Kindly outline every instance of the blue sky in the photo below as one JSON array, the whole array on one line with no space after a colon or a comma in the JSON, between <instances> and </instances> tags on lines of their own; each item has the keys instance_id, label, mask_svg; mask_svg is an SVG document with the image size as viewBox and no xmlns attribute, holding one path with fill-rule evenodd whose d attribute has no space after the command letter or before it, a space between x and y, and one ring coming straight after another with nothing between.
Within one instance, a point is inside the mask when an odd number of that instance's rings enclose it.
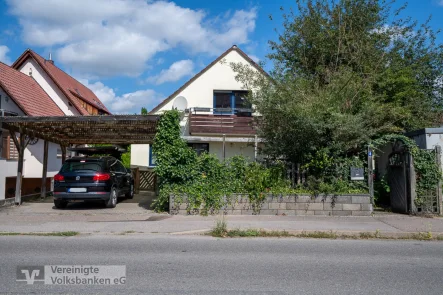
<instances>
[{"instance_id":1,"label":"blue sky","mask_svg":"<svg viewBox=\"0 0 443 295\"><path fill-rule=\"evenodd\" d=\"M232 45L236 44L254 59L266 62L265 55L269 53L268 40L276 40L275 29L282 31L280 6L287 8L294 6L294 0L209 0L146 1L142 0L0 0L0 61L12 63L26 48L30 48L45 57L51 52L56 64L70 74L92 89L113 113L130 113L139 112L142 106L152 109L156 105ZM423 23L431 14L433 18L431 25L436 28L443 27L443 0L410 0L404 15L408 15ZM400 6L405 1L397 1ZM266 70L272 66L267 63ZM438 41L443 42L441 35ZM268 19L270 14L274 20Z\"/></svg>"}]
</instances>

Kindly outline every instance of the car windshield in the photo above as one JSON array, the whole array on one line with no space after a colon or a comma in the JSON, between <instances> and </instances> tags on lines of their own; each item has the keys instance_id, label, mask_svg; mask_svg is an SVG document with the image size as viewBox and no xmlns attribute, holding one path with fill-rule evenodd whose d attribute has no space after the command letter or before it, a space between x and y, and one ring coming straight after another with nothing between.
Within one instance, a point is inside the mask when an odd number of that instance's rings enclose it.
<instances>
[{"instance_id":1,"label":"car windshield","mask_svg":"<svg viewBox=\"0 0 443 295\"><path fill-rule=\"evenodd\" d=\"M61 171L62 172L69 172L88 171L94 171L99 172L103 171L103 163L98 161L79 160L77 161L71 161L67 162L62 166Z\"/></svg>"}]
</instances>

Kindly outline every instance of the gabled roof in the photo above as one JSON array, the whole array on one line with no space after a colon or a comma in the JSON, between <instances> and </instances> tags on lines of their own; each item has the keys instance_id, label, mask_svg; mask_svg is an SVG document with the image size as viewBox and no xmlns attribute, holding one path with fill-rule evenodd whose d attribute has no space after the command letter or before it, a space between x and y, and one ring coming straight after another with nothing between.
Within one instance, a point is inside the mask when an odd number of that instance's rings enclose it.
<instances>
[{"instance_id":1,"label":"gabled roof","mask_svg":"<svg viewBox=\"0 0 443 295\"><path fill-rule=\"evenodd\" d=\"M60 108L55 103L33 78L5 64L0 62L0 86L7 94L19 107L27 116L63 116L64 114Z\"/></svg>"},{"instance_id":2,"label":"gabled roof","mask_svg":"<svg viewBox=\"0 0 443 295\"><path fill-rule=\"evenodd\" d=\"M86 109L81 104L78 100L78 98L84 101L98 109L108 114L112 114L109 111L94 93L88 88L78 81L56 66L54 65L53 61L46 60L40 55L29 49L27 49L14 63L12 67L18 70L21 65L30 57L34 59L53 81L68 99L82 115L90 115Z\"/></svg>"},{"instance_id":3,"label":"gabled roof","mask_svg":"<svg viewBox=\"0 0 443 295\"><path fill-rule=\"evenodd\" d=\"M245 53L239 48L235 45L227 50L221 55L202 70L194 76L182 86L150 111L149 114L153 114L159 110L162 107L169 102L176 96L191 84L201 76L213 66L219 62L231 52L235 51L247 61L248 61L250 65L266 76L269 76L262 68Z\"/></svg>"}]
</instances>

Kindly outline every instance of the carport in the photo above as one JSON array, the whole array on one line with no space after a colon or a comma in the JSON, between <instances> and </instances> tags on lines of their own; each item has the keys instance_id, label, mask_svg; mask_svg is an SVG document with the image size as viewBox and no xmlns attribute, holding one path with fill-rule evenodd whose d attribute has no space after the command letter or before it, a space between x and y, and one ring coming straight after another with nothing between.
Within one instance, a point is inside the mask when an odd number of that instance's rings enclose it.
<instances>
[{"instance_id":1,"label":"carport","mask_svg":"<svg viewBox=\"0 0 443 295\"><path fill-rule=\"evenodd\" d=\"M21 204L21 189L23 169L24 151L29 142L34 138L38 138L44 140L42 182L41 193L42 197L46 195L46 179L48 159L48 143L52 142L60 145L62 152L62 164L66 158L66 148L72 145L89 144L151 144L154 138L159 117L155 115L111 115L109 116L74 116L40 117L17 116L5 117L0 117L3 128L8 130L13 134L12 138L18 151L18 160L15 199L16 204Z\"/></svg>"}]
</instances>

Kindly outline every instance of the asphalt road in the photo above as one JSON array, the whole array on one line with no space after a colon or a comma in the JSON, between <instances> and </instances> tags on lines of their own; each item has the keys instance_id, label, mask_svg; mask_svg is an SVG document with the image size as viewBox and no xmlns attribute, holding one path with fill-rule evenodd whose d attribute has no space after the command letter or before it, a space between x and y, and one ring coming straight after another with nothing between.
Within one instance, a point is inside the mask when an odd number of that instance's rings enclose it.
<instances>
[{"instance_id":1,"label":"asphalt road","mask_svg":"<svg viewBox=\"0 0 443 295\"><path fill-rule=\"evenodd\" d=\"M443 242L395 241L282 239L217 239L200 236L127 235L117 236L106 236L94 235L64 238L54 237L10 237L0 236L0 293L29 294L64 294L68 293L95 294L403 294L443 294ZM15 282L17 265L49 265L127 265L127 281L125 286L58 286L38 284L28 285L24 282Z\"/></svg>"}]
</instances>

